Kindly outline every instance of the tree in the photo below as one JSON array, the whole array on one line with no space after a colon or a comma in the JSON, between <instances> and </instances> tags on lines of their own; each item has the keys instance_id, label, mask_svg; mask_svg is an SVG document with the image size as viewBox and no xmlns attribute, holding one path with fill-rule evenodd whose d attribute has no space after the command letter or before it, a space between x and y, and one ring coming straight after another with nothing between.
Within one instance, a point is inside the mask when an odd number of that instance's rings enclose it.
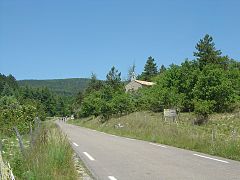
<instances>
[{"instance_id":1,"label":"tree","mask_svg":"<svg viewBox=\"0 0 240 180\"><path fill-rule=\"evenodd\" d=\"M56 107L55 106L56 110L56 115L61 116L66 116L66 110L65 103L63 99L64 98L59 97L57 100Z\"/></svg>"},{"instance_id":2,"label":"tree","mask_svg":"<svg viewBox=\"0 0 240 180\"><path fill-rule=\"evenodd\" d=\"M6 82L5 83L6 76L5 75L0 73L0 96L4 88L4 86Z\"/></svg>"},{"instance_id":3,"label":"tree","mask_svg":"<svg viewBox=\"0 0 240 180\"><path fill-rule=\"evenodd\" d=\"M240 69L236 68L238 67L233 67L233 68L228 70L226 73L227 73L227 77L232 83L232 85L234 89L234 91L237 96L236 98L240 100Z\"/></svg>"},{"instance_id":4,"label":"tree","mask_svg":"<svg viewBox=\"0 0 240 180\"><path fill-rule=\"evenodd\" d=\"M98 80L96 74L92 73L91 78L91 79L85 92L86 94L90 93L94 91L97 91L101 89L103 85L102 81Z\"/></svg>"},{"instance_id":5,"label":"tree","mask_svg":"<svg viewBox=\"0 0 240 180\"><path fill-rule=\"evenodd\" d=\"M140 77L143 80L150 81L152 77L156 76L158 72L156 63L155 62L154 57L153 59L150 55L150 57L148 57L148 59L144 67L144 70Z\"/></svg>"},{"instance_id":6,"label":"tree","mask_svg":"<svg viewBox=\"0 0 240 180\"><path fill-rule=\"evenodd\" d=\"M54 116L56 112L56 98L48 88L43 88L40 92L41 96L40 100L44 105L46 113L47 111L48 116Z\"/></svg>"},{"instance_id":7,"label":"tree","mask_svg":"<svg viewBox=\"0 0 240 180\"><path fill-rule=\"evenodd\" d=\"M221 56L222 52L220 50L216 50L215 45L214 41L213 43L213 39L210 35L206 34L203 39L200 39L195 48L198 51L194 52L194 56L198 58L197 59L199 62L199 66L201 70L208 64L220 64L221 62L220 54Z\"/></svg>"},{"instance_id":8,"label":"tree","mask_svg":"<svg viewBox=\"0 0 240 180\"><path fill-rule=\"evenodd\" d=\"M107 78L106 83L108 85L114 89L115 90L119 89L123 87L123 85L121 81L121 72L117 72L119 71L113 66L109 72L106 77Z\"/></svg>"},{"instance_id":9,"label":"tree","mask_svg":"<svg viewBox=\"0 0 240 180\"><path fill-rule=\"evenodd\" d=\"M18 90L18 85L16 79L11 74L7 76L4 75L0 73L0 94L1 96L3 89L5 92L4 91L4 95L9 95L9 92L12 96L14 92L17 88ZM5 90L4 89L5 87Z\"/></svg>"},{"instance_id":10,"label":"tree","mask_svg":"<svg viewBox=\"0 0 240 180\"><path fill-rule=\"evenodd\" d=\"M2 91L1 95L4 96L13 96L14 95L14 91L6 82L5 84Z\"/></svg>"},{"instance_id":11,"label":"tree","mask_svg":"<svg viewBox=\"0 0 240 180\"><path fill-rule=\"evenodd\" d=\"M163 65L161 65L159 72L159 74L161 74L165 72L166 71L166 67Z\"/></svg>"},{"instance_id":12,"label":"tree","mask_svg":"<svg viewBox=\"0 0 240 180\"><path fill-rule=\"evenodd\" d=\"M0 99L0 133L6 135L12 135L13 133L12 128L16 125L21 134L22 133L27 133L29 129L29 125L30 121L32 123L34 118L36 117L37 109L37 108L29 104L27 104L21 105L18 101L14 96L5 96L1 98Z\"/></svg>"},{"instance_id":13,"label":"tree","mask_svg":"<svg viewBox=\"0 0 240 180\"><path fill-rule=\"evenodd\" d=\"M75 100L77 105L81 105L83 101L84 97L84 95L80 90L76 96Z\"/></svg>"},{"instance_id":14,"label":"tree","mask_svg":"<svg viewBox=\"0 0 240 180\"><path fill-rule=\"evenodd\" d=\"M18 84L14 76L10 74L10 75L7 76L7 82L11 88L15 89L14 90L18 88Z\"/></svg>"},{"instance_id":15,"label":"tree","mask_svg":"<svg viewBox=\"0 0 240 180\"><path fill-rule=\"evenodd\" d=\"M211 107L210 111L217 112L224 112L230 110L231 110L231 105L234 103L236 94L235 95L234 87L232 84L231 80L227 77L227 75L223 69L215 65L209 65L204 68L204 69L199 75L198 80L193 90L195 102L196 102L200 101L205 103L203 104L212 104L208 107ZM203 102L208 100L208 103Z\"/></svg>"},{"instance_id":16,"label":"tree","mask_svg":"<svg viewBox=\"0 0 240 180\"><path fill-rule=\"evenodd\" d=\"M82 105L80 109L79 116L82 117L87 117L91 115L97 116L100 115L100 110L103 105L102 106L103 102L103 98L102 100L100 91L96 91L89 94L85 97L84 98L83 103L82 101Z\"/></svg>"}]
</instances>

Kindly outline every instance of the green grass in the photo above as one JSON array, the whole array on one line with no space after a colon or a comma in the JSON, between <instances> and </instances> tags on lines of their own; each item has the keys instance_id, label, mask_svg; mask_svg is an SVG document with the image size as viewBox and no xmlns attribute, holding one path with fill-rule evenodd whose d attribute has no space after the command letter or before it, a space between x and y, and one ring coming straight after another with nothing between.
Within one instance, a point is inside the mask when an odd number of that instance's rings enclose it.
<instances>
[{"instance_id":1,"label":"green grass","mask_svg":"<svg viewBox=\"0 0 240 180\"><path fill-rule=\"evenodd\" d=\"M42 180L65 180L78 179L78 175L74 165L73 156L73 151L67 139L56 126L56 125L47 121L41 129L40 133L37 139L35 146L32 148L29 147L29 141L24 141L24 143L27 147L25 151L25 157L20 153L17 141L13 139L8 139L3 142L4 146L4 152L5 159L9 161L13 170L13 172L17 179Z\"/></svg>"},{"instance_id":2,"label":"green grass","mask_svg":"<svg viewBox=\"0 0 240 180\"><path fill-rule=\"evenodd\" d=\"M125 116L112 118L108 121L104 123L101 123L99 118L92 117L69 121L69 123L106 132L112 134L159 143L196 151L219 156L236 160L240 160L240 113L230 114L216 114L211 116L209 121L206 125L199 126L192 123L194 118L193 114L187 113L182 113L179 118L177 123L166 121L166 123L162 117L162 113L142 112L137 112ZM116 127L117 124L122 124L123 128Z\"/></svg>"}]
</instances>

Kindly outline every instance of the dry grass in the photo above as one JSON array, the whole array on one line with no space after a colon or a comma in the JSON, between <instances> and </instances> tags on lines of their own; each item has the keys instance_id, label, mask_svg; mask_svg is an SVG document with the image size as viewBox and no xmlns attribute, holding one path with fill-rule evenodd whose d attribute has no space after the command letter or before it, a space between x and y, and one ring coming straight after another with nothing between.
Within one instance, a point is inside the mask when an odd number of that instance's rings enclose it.
<instances>
[{"instance_id":1,"label":"dry grass","mask_svg":"<svg viewBox=\"0 0 240 180\"><path fill-rule=\"evenodd\" d=\"M240 160L240 113L230 114L216 114L211 116L209 122L206 124L201 126L193 125L194 116L189 113L182 113L179 118L177 123L167 121L166 123L162 117L162 113L142 112L138 112L120 117L112 118L108 121L104 123L100 123L99 118L93 118L93 117L77 120L69 121L71 123L85 127L94 129L117 135L139 139L173 146L193 150L236 160Z\"/></svg>"},{"instance_id":2,"label":"dry grass","mask_svg":"<svg viewBox=\"0 0 240 180\"><path fill-rule=\"evenodd\" d=\"M32 179L54 180L77 179L77 173L74 166L73 159L73 151L65 135L64 136L58 128L57 128L55 124L50 124L52 125L47 125L42 128L40 135L34 148L30 150L26 159L26 163L27 170L24 176Z\"/></svg>"},{"instance_id":3,"label":"dry grass","mask_svg":"<svg viewBox=\"0 0 240 180\"><path fill-rule=\"evenodd\" d=\"M17 179L40 180L72 180L79 179L74 163L73 158L73 151L65 135L58 129L56 125L50 122L46 122L41 129L35 144L33 148L29 148L29 141L24 141L24 145L26 145L25 156L20 153L17 141L13 139L12 140L8 139L4 144L5 157L10 163L13 169L13 172Z\"/></svg>"}]
</instances>

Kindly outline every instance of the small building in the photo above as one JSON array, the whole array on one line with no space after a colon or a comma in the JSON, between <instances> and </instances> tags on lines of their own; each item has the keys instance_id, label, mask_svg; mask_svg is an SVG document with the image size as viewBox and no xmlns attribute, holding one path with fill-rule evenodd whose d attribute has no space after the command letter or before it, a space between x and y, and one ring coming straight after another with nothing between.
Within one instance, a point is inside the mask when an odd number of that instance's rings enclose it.
<instances>
[{"instance_id":1,"label":"small building","mask_svg":"<svg viewBox=\"0 0 240 180\"><path fill-rule=\"evenodd\" d=\"M152 82L138 80L134 79L132 79L131 82L128 83L125 87L126 92L133 91L135 91L139 89L140 88L146 87L150 87L156 84Z\"/></svg>"}]
</instances>

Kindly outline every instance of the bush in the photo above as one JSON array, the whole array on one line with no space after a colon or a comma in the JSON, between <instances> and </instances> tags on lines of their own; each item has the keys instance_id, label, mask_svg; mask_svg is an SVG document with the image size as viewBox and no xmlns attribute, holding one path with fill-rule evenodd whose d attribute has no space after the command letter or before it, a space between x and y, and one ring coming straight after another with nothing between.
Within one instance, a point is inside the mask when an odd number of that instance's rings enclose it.
<instances>
[{"instance_id":1,"label":"bush","mask_svg":"<svg viewBox=\"0 0 240 180\"><path fill-rule=\"evenodd\" d=\"M212 101L202 100L198 100L200 101L195 101L194 106L195 104L194 109L194 111L197 116L197 117L194 122L194 123L199 125L204 123L208 121L208 116L214 111L212 111L214 104L214 102Z\"/></svg>"},{"instance_id":2,"label":"bush","mask_svg":"<svg viewBox=\"0 0 240 180\"><path fill-rule=\"evenodd\" d=\"M133 112L134 108L134 103L132 98L129 94L123 93L119 94L116 94L111 101L112 111L115 114L119 113L121 114L129 112Z\"/></svg>"},{"instance_id":3,"label":"bush","mask_svg":"<svg viewBox=\"0 0 240 180\"><path fill-rule=\"evenodd\" d=\"M37 108L31 105L20 105L16 98L12 96L6 96L0 99L0 132L6 135L11 135L14 133L12 129L16 125L18 129L22 134L28 133L29 129L30 122L34 122L33 121L36 116L37 112Z\"/></svg>"}]
</instances>

